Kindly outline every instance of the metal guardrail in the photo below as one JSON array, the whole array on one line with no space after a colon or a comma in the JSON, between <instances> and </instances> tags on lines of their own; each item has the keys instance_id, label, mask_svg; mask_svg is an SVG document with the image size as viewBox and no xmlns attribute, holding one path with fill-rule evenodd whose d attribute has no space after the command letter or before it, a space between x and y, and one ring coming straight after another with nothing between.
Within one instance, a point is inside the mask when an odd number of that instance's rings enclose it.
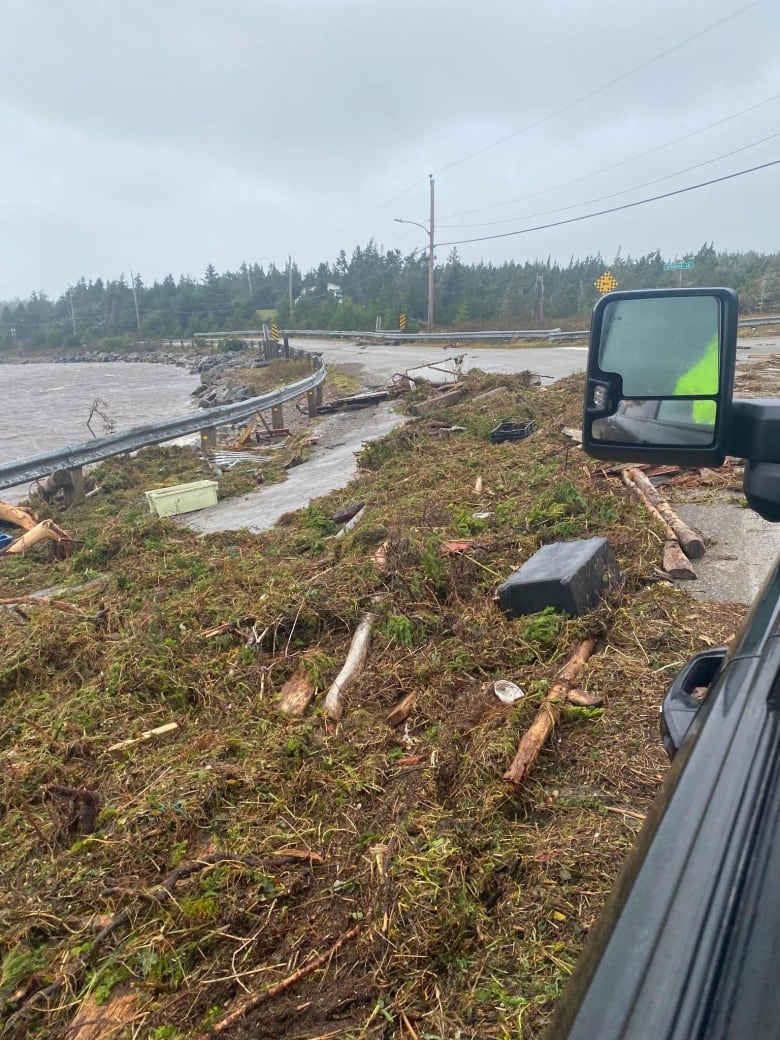
<instances>
[{"instance_id":1,"label":"metal guardrail","mask_svg":"<svg viewBox=\"0 0 780 1040\"><path fill-rule=\"evenodd\" d=\"M345 330L334 330L290 329L280 330L280 336L303 338L324 338L374 340L379 342L476 341L536 340L545 339L552 341L589 338L589 330L563 331L559 328L535 330L488 330L475 332L411 333L389 330L361 332ZM219 339L231 337L261 339L264 335L262 330L238 330L193 334L196 339ZM753 319L740 319L737 326L745 328L774 325L780 325L780 316L769 316Z\"/></svg>"},{"instance_id":2,"label":"metal guardrail","mask_svg":"<svg viewBox=\"0 0 780 1040\"><path fill-rule=\"evenodd\" d=\"M536 339L546 339L558 335L564 335L559 328L538 330L491 330L476 332L409 333L390 330L363 332L340 330L280 330L279 335L291 338L331 338L368 339L384 342L391 341L407 342L489 340ZM193 337L203 339L238 338L244 337L255 339L262 338L263 334L262 330L234 330L230 331L209 333L195 333Z\"/></svg>"},{"instance_id":3,"label":"metal guardrail","mask_svg":"<svg viewBox=\"0 0 780 1040\"><path fill-rule=\"evenodd\" d=\"M111 456L137 450L142 447L171 440L210 428L250 418L254 414L299 397L320 385L325 380L325 368L321 359L311 355L307 355L320 364L312 375L280 389L240 402L206 409L181 417L135 427L49 452L23 458L0 465L0 489L7 488L46 476L58 469L69 469L100 461Z\"/></svg>"}]
</instances>

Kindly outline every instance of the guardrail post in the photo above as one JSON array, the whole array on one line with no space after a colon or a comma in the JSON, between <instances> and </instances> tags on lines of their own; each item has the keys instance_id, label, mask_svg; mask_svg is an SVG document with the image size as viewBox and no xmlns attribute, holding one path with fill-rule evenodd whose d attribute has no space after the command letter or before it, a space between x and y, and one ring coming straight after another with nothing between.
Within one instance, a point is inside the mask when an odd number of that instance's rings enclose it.
<instances>
[{"instance_id":1,"label":"guardrail post","mask_svg":"<svg viewBox=\"0 0 780 1040\"><path fill-rule=\"evenodd\" d=\"M314 418L317 413L317 409L318 401L317 403L318 392L320 388L319 387L307 392L307 396L308 414L310 418Z\"/></svg>"},{"instance_id":2,"label":"guardrail post","mask_svg":"<svg viewBox=\"0 0 780 1040\"><path fill-rule=\"evenodd\" d=\"M272 430L280 430L284 429L283 407L280 403L271 407Z\"/></svg>"},{"instance_id":3,"label":"guardrail post","mask_svg":"<svg viewBox=\"0 0 780 1040\"><path fill-rule=\"evenodd\" d=\"M290 360L291 355L290 350L289 339L286 334L283 338L283 356L286 360Z\"/></svg>"},{"instance_id":4,"label":"guardrail post","mask_svg":"<svg viewBox=\"0 0 780 1040\"><path fill-rule=\"evenodd\" d=\"M201 430L200 433L200 444L202 450L212 450L217 448L217 440L216 427L209 427Z\"/></svg>"},{"instance_id":5,"label":"guardrail post","mask_svg":"<svg viewBox=\"0 0 780 1040\"><path fill-rule=\"evenodd\" d=\"M64 487L64 497L66 507L76 503L80 503L85 501L85 494L83 472L82 467L78 466L67 470L69 481Z\"/></svg>"}]
</instances>

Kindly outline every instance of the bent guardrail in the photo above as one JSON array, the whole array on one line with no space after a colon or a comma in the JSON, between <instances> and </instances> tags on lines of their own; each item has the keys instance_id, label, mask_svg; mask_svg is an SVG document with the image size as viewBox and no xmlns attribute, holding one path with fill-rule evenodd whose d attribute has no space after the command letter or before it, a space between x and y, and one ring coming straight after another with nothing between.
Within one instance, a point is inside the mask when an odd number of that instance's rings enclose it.
<instances>
[{"instance_id":1,"label":"bent guardrail","mask_svg":"<svg viewBox=\"0 0 780 1040\"><path fill-rule=\"evenodd\" d=\"M250 418L255 413L273 408L315 390L325 379L325 366L317 355L310 355L319 366L310 376L275 391L239 402L210 408L180 417L130 428L56 450L0 464L0 489L11 487L49 475L56 470L65 469L70 470L114 456L205 430Z\"/></svg>"}]
</instances>

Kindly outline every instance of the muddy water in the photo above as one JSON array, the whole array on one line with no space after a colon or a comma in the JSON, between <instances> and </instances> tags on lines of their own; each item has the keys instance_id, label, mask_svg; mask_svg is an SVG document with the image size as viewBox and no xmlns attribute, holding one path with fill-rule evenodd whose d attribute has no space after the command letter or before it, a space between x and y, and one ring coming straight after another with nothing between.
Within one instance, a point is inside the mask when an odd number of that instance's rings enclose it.
<instances>
[{"instance_id":1,"label":"muddy water","mask_svg":"<svg viewBox=\"0 0 780 1040\"><path fill-rule=\"evenodd\" d=\"M99 398L101 413L118 429L124 429L157 419L172 418L194 410L191 392L199 382L199 377L188 373L186 369L165 365L117 362L105 363L0 365L0 460L9 461L89 440L91 436L87 423L93 403ZM3 490L0 495L5 501L18 501L26 492L26 485L16 488ZM97 414L90 423L96 437L108 432L106 421Z\"/></svg>"}]
</instances>

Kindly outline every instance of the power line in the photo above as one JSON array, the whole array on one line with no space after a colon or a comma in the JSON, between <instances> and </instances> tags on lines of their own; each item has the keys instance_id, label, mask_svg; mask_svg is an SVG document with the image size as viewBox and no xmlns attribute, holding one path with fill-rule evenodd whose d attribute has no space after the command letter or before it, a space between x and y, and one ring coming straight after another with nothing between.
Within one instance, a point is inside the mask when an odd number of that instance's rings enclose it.
<instances>
[{"instance_id":1,"label":"power line","mask_svg":"<svg viewBox=\"0 0 780 1040\"><path fill-rule=\"evenodd\" d=\"M737 17L761 2L761 0L753 0L742 7L631 69L570 102L515 131L489 144L443 166L433 172L440 173L449 170L541 125L574 108L650 66L729 21Z\"/></svg>"},{"instance_id":2,"label":"power line","mask_svg":"<svg viewBox=\"0 0 780 1040\"><path fill-rule=\"evenodd\" d=\"M541 230L545 230L578 222L647 204L693 191L715 184L734 179L753 172L780 165L780 159L778 159L743 170L658 195L583 215L545 224L518 230L465 239L435 243L436 247L441 247L479 242L515 236Z\"/></svg>"},{"instance_id":3,"label":"power line","mask_svg":"<svg viewBox=\"0 0 780 1040\"><path fill-rule=\"evenodd\" d=\"M562 212L614 198L674 178L750 149L780 136L780 130L758 140L709 159L692 165L672 173L651 180L635 186L565 206L520 216L479 223L459 225L438 224L440 228L461 229L492 226Z\"/></svg>"},{"instance_id":4,"label":"power line","mask_svg":"<svg viewBox=\"0 0 780 1040\"><path fill-rule=\"evenodd\" d=\"M455 213L443 215L444 220L483 212L541 196L624 166L659 151L683 142L764 106L780 98L780 94L776 94L757 103L698 129L667 142L660 144L615 163L564 182L499 203Z\"/></svg>"}]
</instances>

